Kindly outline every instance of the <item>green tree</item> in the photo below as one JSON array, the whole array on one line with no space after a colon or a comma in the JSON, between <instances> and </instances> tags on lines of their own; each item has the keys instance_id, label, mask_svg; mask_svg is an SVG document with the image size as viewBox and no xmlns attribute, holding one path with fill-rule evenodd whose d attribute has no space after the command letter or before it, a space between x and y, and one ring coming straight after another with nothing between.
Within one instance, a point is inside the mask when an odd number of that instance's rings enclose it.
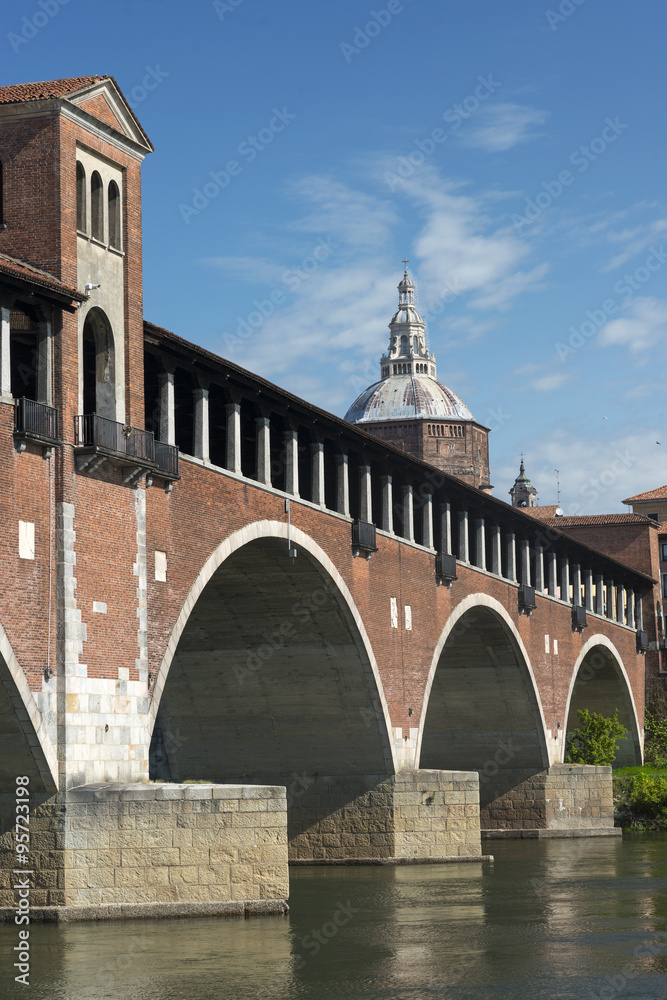
<instances>
[{"instance_id":1,"label":"green tree","mask_svg":"<svg viewBox=\"0 0 667 1000\"><path fill-rule=\"evenodd\" d=\"M667 720L664 716L660 717L658 713L647 709L645 713L645 734L644 755L645 763L663 766L667 758Z\"/></svg>"},{"instance_id":2,"label":"green tree","mask_svg":"<svg viewBox=\"0 0 667 1000\"><path fill-rule=\"evenodd\" d=\"M618 710L616 709L612 717L605 717L597 713L583 709L578 711L580 727L571 733L567 742L566 762L575 764L598 765L611 765L615 759L618 740L627 738L627 730L618 720Z\"/></svg>"}]
</instances>

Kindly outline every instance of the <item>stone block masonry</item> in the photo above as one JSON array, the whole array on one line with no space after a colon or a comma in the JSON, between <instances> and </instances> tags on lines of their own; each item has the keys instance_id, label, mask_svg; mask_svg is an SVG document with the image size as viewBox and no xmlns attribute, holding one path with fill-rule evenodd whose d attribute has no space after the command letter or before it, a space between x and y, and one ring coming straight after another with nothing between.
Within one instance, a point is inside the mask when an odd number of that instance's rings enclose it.
<instances>
[{"instance_id":1,"label":"stone block masonry","mask_svg":"<svg viewBox=\"0 0 667 1000\"><path fill-rule=\"evenodd\" d=\"M611 767L562 764L556 764L545 770L530 774L517 771L512 776L513 787L481 809L483 836L502 830L521 836L526 830L553 831L568 831L574 836L604 835L614 828L614 818Z\"/></svg>"},{"instance_id":2,"label":"stone block masonry","mask_svg":"<svg viewBox=\"0 0 667 1000\"><path fill-rule=\"evenodd\" d=\"M195 784L121 783L79 786L40 802L31 816L31 920L72 920L286 912L288 891L286 808L285 789L277 786ZM0 838L1 864L0 919L13 921L17 902L13 888L14 848L12 831Z\"/></svg>"},{"instance_id":3,"label":"stone block masonry","mask_svg":"<svg viewBox=\"0 0 667 1000\"><path fill-rule=\"evenodd\" d=\"M290 814L290 862L298 864L379 861L481 858L479 814L479 783L477 772L416 770L403 771L391 776L366 776L319 778L295 802Z\"/></svg>"}]
</instances>

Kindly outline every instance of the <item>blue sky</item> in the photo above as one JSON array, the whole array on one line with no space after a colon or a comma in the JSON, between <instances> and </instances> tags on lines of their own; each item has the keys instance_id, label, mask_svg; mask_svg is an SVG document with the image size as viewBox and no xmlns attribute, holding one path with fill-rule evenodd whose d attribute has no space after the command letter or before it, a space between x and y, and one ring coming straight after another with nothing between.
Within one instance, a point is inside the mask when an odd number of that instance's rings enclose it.
<instances>
[{"instance_id":1,"label":"blue sky","mask_svg":"<svg viewBox=\"0 0 667 1000\"><path fill-rule=\"evenodd\" d=\"M461 395L479 421L491 427L491 471L496 495L507 497L522 451L542 504L555 503L555 469L560 469L561 503L567 513L622 510L621 498L667 483L667 430L664 426L665 333L667 329L667 226L664 109L667 6L658 0L631 6L618 0L560 0L550 3L424 0L288 0L218 0L185 4L171 0L17 0L5 15L3 84L96 73L114 75L157 149L144 163L145 316L341 415L364 387L377 379L403 259L407 255L441 380Z\"/></svg>"}]
</instances>

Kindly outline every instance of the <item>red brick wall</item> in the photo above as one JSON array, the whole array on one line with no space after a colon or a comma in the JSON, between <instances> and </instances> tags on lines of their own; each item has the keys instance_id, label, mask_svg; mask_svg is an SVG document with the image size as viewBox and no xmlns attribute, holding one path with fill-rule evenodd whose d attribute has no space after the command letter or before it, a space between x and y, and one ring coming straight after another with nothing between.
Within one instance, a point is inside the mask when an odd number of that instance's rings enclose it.
<instances>
[{"instance_id":1,"label":"red brick wall","mask_svg":"<svg viewBox=\"0 0 667 1000\"><path fill-rule=\"evenodd\" d=\"M0 405L0 538L0 620L19 662L24 670L31 688L41 691L41 677L47 662L48 629L49 507L49 463L42 456L42 449L29 444L25 453L19 454L13 446L13 407ZM19 558L19 520L35 523L35 560L28 560ZM51 667L56 672L55 575L52 582Z\"/></svg>"},{"instance_id":2,"label":"red brick wall","mask_svg":"<svg viewBox=\"0 0 667 1000\"><path fill-rule=\"evenodd\" d=\"M436 644L451 613L468 594L478 592L495 598L508 609L526 647L536 676L548 727L564 726L566 702L574 665L585 642L594 632L606 635L617 648L630 677L638 713L643 712L643 660L636 652L634 632L594 618L582 635L572 631L570 608L538 595L538 609L529 617L517 613L517 588L464 566L458 569L459 578L450 589L436 586L432 555L394 539L379 536L379 550L368 560L352 557L350 523L292 501L292 523L315 540L335 564L349 588L366 628L379 668L393 725L408 729L419 725L425 686ZM206 560L225 537L256 520L285 521L284 499L185 461L181 468L183 479L169 496L152 489L148 496L149 671L156 675L172 628L189 590ZM168 552L168 583L154 582L154 549ZM396 597L399 605L399 629L390 628L390 597ZM559 640L559 655L545 653L544 633ZM407 632L403 626L403 606L412 607L413 631Z\"/></svg>"}]
</instances>

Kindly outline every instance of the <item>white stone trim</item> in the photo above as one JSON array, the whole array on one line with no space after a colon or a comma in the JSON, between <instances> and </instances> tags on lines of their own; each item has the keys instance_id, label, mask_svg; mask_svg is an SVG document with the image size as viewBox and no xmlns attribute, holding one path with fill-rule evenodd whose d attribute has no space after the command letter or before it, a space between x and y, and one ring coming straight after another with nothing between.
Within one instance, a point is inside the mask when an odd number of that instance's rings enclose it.
<instances>
[{"instance_id":1,"label":"white stone trim","mask_svg":"<svg viewBox=\"0 0 667 1000\"><path fill-rule=\"evenodd\" d=\"M483 607L495 612L510 633L523 659L523 663L529 676L540 717L541 729L538 734L543 759L546 767L557 761L551 759L553 755L547 737L547 729L540 695L528 653L517 629L508 612L501 603L490 596L480 593L470 595L460 602L451 614L440 636L434 652L425 688L420 719L415 762L415 767L419 768L424 728L432 686L440 658L448 638L457 622L472 608Z\"/></svg>"},{"instance_id":2,"label":"white stone trim","mask_svg":"<svg viewBox=\"0 0 667 1000\"><path fill-rule=\"evenodd\" d=\"M41 715L22 669L14 653L6 633L0 623L0 670L6 677L0 679L0 683L10 679L15 692L8 688L7 693L15 707L19 724L23 730L34 755L35 761L47 791L56 791L58 787L58 763L56 750L48 734ZM38 742L36 746L33 732ZM55 685L55 679L50 682Z\"/></svg>"},{"instance_id":3,"label":"white stone trim","mask_svg":"<svg viewBox=\"0 0 667 1000\"><path fill-rule=\"evenodd\" d=\"M615 660L628 692L636 729L636 733L643 760L644 736L644 731L639 722L632 687L620 654L612 642L604 634L594 634L586 642L582 648L573 668L565 706L565 711L562 723L562 741L561 756L564 761L567 722L569 715L572 696L578 674L585 657L595 646L602 646L609 650Z\"/></svg>"},{"instance_id":4,"label":"white stone trim","mask_svg":"<svg viewBox=\"0 0 667 1000\"><path fill-rule=\"evenodd\" d=\"M157 674L149 711L149 727L152 732L171 664L183 631L200 595L219 567L236 551L252 541L262 538L275 538L288 539L288 527L286 523L273 521L256 521L239 530L226 538L207 559L191 587L171 633ZM371 687L371 697L379 699L376 707L378 717L383 716L385 731L380 733L387 759L391 761L394 773L398 771L396 754L391 739L392 730L390 716L375 656L363 622L347 585L334 564L320 546L304 532L292 525L290 532L291 544L305 550L334 583L356 627L375 682L375 690Z\"/></svg>"}]
</instances>

